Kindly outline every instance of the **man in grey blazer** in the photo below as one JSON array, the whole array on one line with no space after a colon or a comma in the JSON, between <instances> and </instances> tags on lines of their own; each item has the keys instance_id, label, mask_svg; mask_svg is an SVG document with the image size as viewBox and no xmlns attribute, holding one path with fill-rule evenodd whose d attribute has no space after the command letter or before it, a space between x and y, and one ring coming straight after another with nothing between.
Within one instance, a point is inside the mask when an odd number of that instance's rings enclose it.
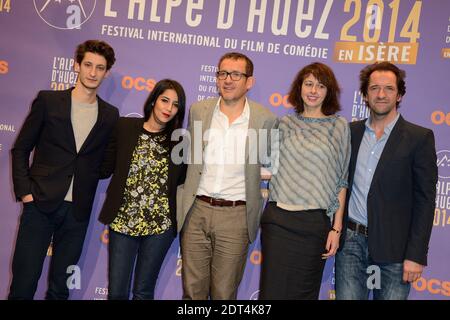
<instances>
[{"instance_id":1,"label":"man in grey blazer","mask_svg":"<svg viewBox=\"0 0 450 320\"><path fill-rule=\"evenodd\" d=\"M190 107L188 131L191 139L189 162L185 185L179 188L177 214L178 228L181 233L181 250L183 261L182 275L184 299L236 299L238 287L244 272L249 243L255 240L259 225L263 202L260 190L261 175L260 170L266 154L265 146L276 116L261 105L247 99L246 93L254 84L252 61L245 55L233 52L225 54L219 61L217 75L217 85L220 97L199 102Z\"/></svg>"}]
</instances>

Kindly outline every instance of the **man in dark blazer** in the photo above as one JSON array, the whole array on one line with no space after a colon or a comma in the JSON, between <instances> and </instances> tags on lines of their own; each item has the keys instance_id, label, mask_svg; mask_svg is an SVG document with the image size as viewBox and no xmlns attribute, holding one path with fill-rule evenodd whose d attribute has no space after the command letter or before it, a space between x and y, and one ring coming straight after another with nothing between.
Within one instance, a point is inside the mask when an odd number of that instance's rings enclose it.
<instances>
[{"instance_id":1,"label":"man in dark blazer","mask_svg":"<svg viewBox=\"0 0 450 320\"><path fill-rule=\"evenodd\" d=\"M349 186L340 249L336 257L336 299L368 299L369 290L373 290L374 299L391 299L402 300L407 299L411 283L419 279L427 262L428 243L430 239L434 215L437 177L437 166L434 135L432 131L406 121L398 112L398 106L406 91L405 82L405 72L389 62L380 62L365 67L360 74L360 89L371 112L369 119L351 123L352 151L349 170Z\"/></svg>"},{"instance_id":2,"label":"man in dark blazer","mask_svg":"<svg viewBox=\"0 0 450 320\"><path fill-rule=\"evenodd\" d=\"M46 299L67 299L69 295L67 280L70 275L69 266L76 265L80 257L98 182L100 175L100 166L110 134L119 116L118 109L107 103L95 94L115 61L114 51L105 41L89 40L76 47L74 68L78 75L75 87L64 91L41 91L35 100L12 149L12 170L14 189L17 200L23 202L23 209L18 232L12 264L12 281L8 299L33 299L41 273L48 247L52 242L52 255ZM32 164L28 164L31 151L34 151Z\"/></svg>"}]
</instances>

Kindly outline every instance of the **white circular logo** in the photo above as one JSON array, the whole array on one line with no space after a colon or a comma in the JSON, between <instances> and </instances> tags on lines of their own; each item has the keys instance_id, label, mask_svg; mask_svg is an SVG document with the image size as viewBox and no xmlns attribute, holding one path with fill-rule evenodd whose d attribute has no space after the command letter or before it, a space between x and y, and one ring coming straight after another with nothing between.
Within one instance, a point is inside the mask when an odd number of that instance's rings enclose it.
<instances>
[{"instance_id":1,"label":"white circular logo","mask_svg":"<svg viewBox=\"0 0 450 320\"><path fill-rule=\"evenodd\" d=\"M252 293L249 300L258 300L259 296L259 294L260 290L256 290L256 291Z\"/></svg>"},{"instance_id":2,"label":"white circular logo","mask_svg":"<svg viewBox=\"0 0 450 320\"><path fill-rule=\"evenodd\" d=\"M40 18L48 25L57 29L79 29L81 25L85 23L93 14L96 4L96 0L33 0L35 9Z\"/></svg>"},{"instance_id":3,"label":"white circular logo","mask_svg":"<svg viewBox=\"0 0 450 320\"><path fill-rule=\"evenodd\" d=\"M441 178L450 178L450 150L442 150L437 152L437 165L440 179Z\"/></svg>"},{"instance_id":4,"label":"white circular logo","mask_svg":"<svg viewBox=\"0 0 450 320\"><path fill-rule=\"evenodd\" d=\"M143 117L142 115L138 113L132 112L133 113L129 113L124 116L127 117L137 117L135 116L140 117L142 118Z\"/></svg>"}]
</instances>

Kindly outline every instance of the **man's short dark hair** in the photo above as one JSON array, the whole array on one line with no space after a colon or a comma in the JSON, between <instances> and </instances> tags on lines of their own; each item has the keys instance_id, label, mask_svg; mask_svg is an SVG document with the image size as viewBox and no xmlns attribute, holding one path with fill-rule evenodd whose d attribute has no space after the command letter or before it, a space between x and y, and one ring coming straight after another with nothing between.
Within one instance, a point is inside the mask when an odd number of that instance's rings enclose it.
<instances>
[{"instance_id":1,"label":"man's short dark hair","mask_svg":"<svg viewBox=\"0 0 450 320\"><path fill-rule=\"evenodd\" d=\"M88 40L83 43L79 44L76 50L75 55L75 59L78 64L80 64L84 58L86 52L96 53L102 56L106 59L107 65L106 67L108 71L112 67L115 62L115 54L113 48L107 43L103 41L97 40Z\"/></svg>"},{"instance_id":2,"label":"man's short dark hair","mask_svg":"<svg viewBox=\"0 0 450 320\"><path fill-rule=\"evenodd\" d=\"M381 62L376 62L363 68L360 73L360 90L364 97L367 97L368 92L368 88L371 74L376 71L390 71L394 73L396 77L397 81L398 94L403 97L406 92L406 83L405 85L406 72L393 64L387 61ZM397 100L397 107L401 103Z\"/></svg>"},{"instance_id":3,"label":"man's short dark hair","mask_svg":"<svg viewBox=\"0 0 450 320\"><path fill-rule=\"evenodd\" d=\"M228 59L237 60L241 59L246 61L246 68L245 72L248 77L253 76L253 70L254 68L253 63L250 58L243 54L238 52L231 52L224 54L220 59L218 65L219 69L223 60Z\"/></svg>"}]
</instances>

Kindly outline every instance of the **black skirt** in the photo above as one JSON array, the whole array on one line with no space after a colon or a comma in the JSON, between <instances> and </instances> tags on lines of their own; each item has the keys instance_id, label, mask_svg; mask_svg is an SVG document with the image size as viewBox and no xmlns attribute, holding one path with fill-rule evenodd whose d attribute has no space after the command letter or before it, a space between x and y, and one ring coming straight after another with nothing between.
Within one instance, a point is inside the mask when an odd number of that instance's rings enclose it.
<instances>
[{"instance_id":1,"label":"black skirt","mask_svg":"<svg viewBox=\"0 0 450 320\"><path fill-rule=\"evenodd\" d=\"M274 300L278 299L289 300L318 300L322 276L326 260L322 258L322 254L326 252L325 246L331 225L329 218L326 214L326 210L320 209L300 211L290 211L277 207L275 202L269 202L264 210L261 225L262 263L259 300Z\"/></svg>"}]
</instances>

